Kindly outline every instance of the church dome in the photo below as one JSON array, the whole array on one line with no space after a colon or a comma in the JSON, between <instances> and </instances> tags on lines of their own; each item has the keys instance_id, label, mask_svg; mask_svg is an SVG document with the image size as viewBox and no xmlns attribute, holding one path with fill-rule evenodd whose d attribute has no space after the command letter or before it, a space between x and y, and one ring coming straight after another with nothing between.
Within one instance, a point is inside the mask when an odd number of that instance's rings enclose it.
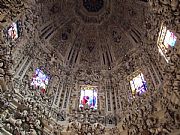
<instances>
[{"instance_id":1,"label":"church dome","mask_svg":"<svg viewBox=\"0 0 180 135\"><path fill-rule=\"evenodd\" d=\"M149 135L154 134L163 135L165 134L171 135L180 134L180 112L180 95L179 91L180 87L180 25L179 21L180 7L179 0L68 0L1 0L0 7L0 119L0 135L65 135L108 135L112 134L117 135Z\"/></svg>"}]
</instances>

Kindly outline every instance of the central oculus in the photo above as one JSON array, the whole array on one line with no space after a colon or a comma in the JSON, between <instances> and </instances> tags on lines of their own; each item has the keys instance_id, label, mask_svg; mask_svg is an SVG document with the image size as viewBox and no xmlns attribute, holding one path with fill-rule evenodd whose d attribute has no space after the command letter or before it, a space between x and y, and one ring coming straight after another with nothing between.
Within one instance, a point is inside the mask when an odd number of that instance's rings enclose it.
<instances>
[{"instance_id":1,"label":"central oculus","mask_svg":"<svg viewBox=\"0 0 180 135\"><path fill-rule=\"evenodd\" d=\"M99 10L103 8L104 2L104 0L83 0L83 5L88 12L99 12Z\"/></svg>"}]
</instances>

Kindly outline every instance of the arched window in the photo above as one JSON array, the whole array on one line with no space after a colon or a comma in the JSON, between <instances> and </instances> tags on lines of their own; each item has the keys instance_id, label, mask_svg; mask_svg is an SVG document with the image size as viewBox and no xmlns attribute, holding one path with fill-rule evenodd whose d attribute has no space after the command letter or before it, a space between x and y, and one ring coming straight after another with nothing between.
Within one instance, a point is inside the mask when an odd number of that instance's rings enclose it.
<instances>
[{"instance_id":1,"label":"arched window","mask_svg":"<svg viewBox=\"0 0 180 135\"><path fill-rule=\"evenodd\" d=\"M138 95L142 95L146 90L147 92L147 84L142 73L140 73L134 77L130 82L131 90L132 90L132 94L133 96Z\"/></svg>"},{"instance_id":2,"label":"arched window","mask_svg":"<svg viewBox=\"0 0 180 135\"><path fill-rule=\"evenodd\" d=\"M9 42L13 42L17 40L22 34L22 22L19 20L16 21L11 23L8 27L3 30L4 35L6 39L5 40Z\"/></svg>"},{"instance_id":3,"label":"arched window","mask_svg":"<svg viewBox=\"0 0 180 135\"><path fill-rule=\"evenodd\" d=\"M93 86L81 86L80 100L80 104L79 107L82 108L86 106L87 106L92 109L97 109L97 91L95 87Z\"/></svg>"},{"instance_id":4,"label":"arched window","mask_svg":"<svg viewBox=\"0 0 180 135\"><path fill-rule=\"evenodd\" d=\"M40 89L42 93L45 93L46 91L46 87L47 89L48 83L50 78L49 77L41 68L37 68L35 71L35 73L33 75L32 79L31 86L35 86L33 87L38 88Z\"/></svg>"},{"instance_id":5,"label":"arched window","mask_svg":"<svg viewBox=\"0 0 180 135\"><path fill-rule=\"evenodd\" d=\"M170 48L174 47L176 42L177 38L174 33L169 30L168 30L166 26L162 24L159 34L158 40L157 43L158 48L161 55L165 58L166 62L169 62L170 58L167 54L169 48Z\"/></svg>"}]
</instances>

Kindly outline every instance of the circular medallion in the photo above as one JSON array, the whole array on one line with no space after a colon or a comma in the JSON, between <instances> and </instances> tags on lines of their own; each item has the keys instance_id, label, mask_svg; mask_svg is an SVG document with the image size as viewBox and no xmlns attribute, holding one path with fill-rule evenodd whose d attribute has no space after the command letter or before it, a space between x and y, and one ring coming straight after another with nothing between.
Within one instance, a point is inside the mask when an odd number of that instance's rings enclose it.
<instances>
[{"instance_id":1,"label":"circular medallion","mask_svg":"<svg viewBox=\"0 0 180 135\"><path fill-rule=\"evenodd\" d=\"M83 0L83 5L88 12L99 12L99 10L103 8L104 2L104 0Z\"/></svg>"},{"instance_id":2,"label":"circular medallion","mask_svg":"<svg viewBox=\"0 0 180 135\"><path fill-rule=\"evenodd\" d=\"M80 16L85 23L92 23L90 24L94 23L99 24L105 20L110 16L111 12L111 0L82 0L83 1L76 0L77 5L75 7L75 11L78 16ZM92 49L94 48L90 48L90 52Z\"/></svg>"}]
</instances>

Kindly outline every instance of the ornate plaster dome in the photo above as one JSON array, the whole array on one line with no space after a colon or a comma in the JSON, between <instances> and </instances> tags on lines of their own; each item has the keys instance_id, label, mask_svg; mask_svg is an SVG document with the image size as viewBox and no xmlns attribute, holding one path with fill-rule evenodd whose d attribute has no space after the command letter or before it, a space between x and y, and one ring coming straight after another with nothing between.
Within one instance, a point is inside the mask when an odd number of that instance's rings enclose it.
<instances>
[{"instance_id":1,"label":"ornate plaster dome","mask_svg":"<svg viewBox=\"0 0 180 135\"><path fill-rule=\"evenodd\" d=\"M167 135L179 135L180 131L180 66L180 5L179 0L1 0L0 7L0 119L0 135L111 135Z\"/></svg>"},{"instance_id":2,"label":"ornate plaster dome","mask_svg":"<svg viewBox=\"0 0 180 135\"><path fill-rule=\"evenodd\" d=\"M89 67L103 69L109 69L122 62L123 58L127 55L131 54L141 41L145 34L145 21L147 6L147 2L141 1L137 1L133 0L129 1L119 0L121 1L103 0L67 0L69 1L64 0L60 1L55 0L53 1L39 1L39 5L38 3L37 6L39 17L39 23L44 25L39 26L39 33L40 37L45 44L44 47L50 52L55 52L55 55L63 62L65 66L74 67Z\"/></svg>"}]
</instances>

